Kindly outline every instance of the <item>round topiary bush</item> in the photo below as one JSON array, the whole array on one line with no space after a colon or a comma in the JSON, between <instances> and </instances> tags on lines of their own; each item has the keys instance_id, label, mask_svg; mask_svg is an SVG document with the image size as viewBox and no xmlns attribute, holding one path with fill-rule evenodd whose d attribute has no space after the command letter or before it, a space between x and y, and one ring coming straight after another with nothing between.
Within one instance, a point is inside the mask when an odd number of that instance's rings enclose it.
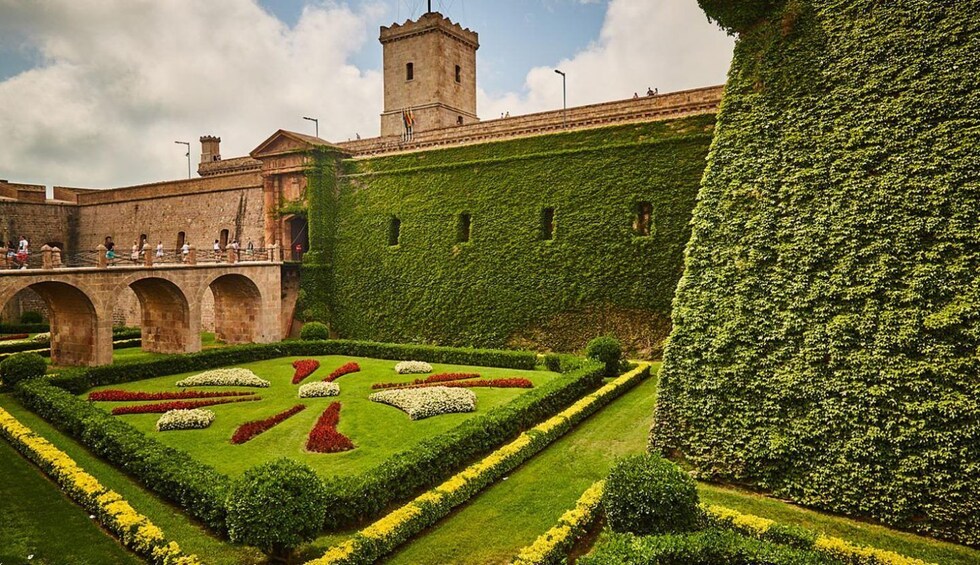
<instances>
[{"instance_id":1,"label":"round topiary bush","mask_svg":"<svg viewBox=\"0 0 980 565\"><path fill-rule=\"evenodd\" d=\"M0 380L6 386L11 386L23 380L43 376L47 369L45 361L39 354L30 352L22 352L13 354L0 362Z\"/></svg>"},{"instance_id":2,"label":"round topiary bush","mask_svg":"<svg viewBox=\"0 0 980 565\"><path fill-rule=\"evenodd\" d=\"M699 506L699 499L694 480L672 462L652 453L627 457L617 462L606 481L602 502L607 521L612 531L642 535L685 532L699 529L702 524L702 513Z\"/></svg>"},{"instance_id":3,"label":"round topiary bush","mask_svg":"<svg viewBox=\"0 0 980 565\"><path fill-rule=\"evenodd\" d=\"M304 324L301 330L300 337L304 340L325 340L329 338L329 330L327 326L320 322L309 322Z\"/></svg>"},{"instance_id":4,"label":"round topiary bush","mask_svg":"<svg viewBox=\"0 0 980 565\"><path fill-rule=\"evenodd\" d=\"M599 361L606 365L606 377L614 377L619 374L620 364L622 357L622 348L619 341L615 338L611 336L603 336L592 339L588 344L586 351L586 357Z\"/></svg>"},{"instance_id":5,"label":"round topiary bush","mask_svg":"<svg viewBox=\"0 0 980 565\"><path fill-rule=\"evenodd\" d=\"M287 560L295 547L317 537L323 527L326 509L326 497L324 485L315 472L309 467L281 457L271 462L248 469L233 485L226 502L228 534L232 541L256 547L272 558L278 560Z\"/></svg>"}]
</instances>

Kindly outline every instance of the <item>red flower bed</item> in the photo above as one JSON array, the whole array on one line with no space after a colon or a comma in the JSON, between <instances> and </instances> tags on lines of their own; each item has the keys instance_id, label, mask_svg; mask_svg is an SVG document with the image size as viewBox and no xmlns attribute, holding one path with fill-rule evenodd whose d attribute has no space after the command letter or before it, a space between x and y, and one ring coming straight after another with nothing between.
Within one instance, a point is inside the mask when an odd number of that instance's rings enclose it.
<instances>
[{"instance_id":1,"label":"red flower bed","mask_svg":"<svg viewBox=\"0 0 980 565\"><path fill-rule=\"evenodd\" d=\"M336 427L339 422L339 417L341 406L340 402L333 402L323 412L309 434L306 449L311 452L324 453L331 453L351 450L355 447L349 438L338 431Z\"/></svg>"},{"instance_id":2,"label":"red flower bed","mask_svg":"<svg viewBox=\"0 0 980 565\"><path fill-rule=\"evenodd\" d=\"M23 333L25 334L13 334L2 336L0 336L0 341L17 340L25 339L29 337L29 334Z\"/></svg>"},{"instance_id":3,"label":"red flower bed","mask_svg":"<svg viewBox=\"0 0 980 565\"><path fill-rule=\"evenodd\" d=\"M358 364L354 362L348 362L335 370L327 377L322 381L331 382L342 376L352 373L359 372L360 368Z\"/></svg>"},{"instance_id":4,"label":"red flower bed","mask_svg":"<svg viewBox=\"0 0 980 565\"><path fill-rule=\"evenodd\" d=\"M122 406L114 408L111 413L115 415L151 413L163 413L170 410L181 409L190 409L230 403L262 400L258 397L251 396L240 398L231 398L212 400L180 401L164 402L162 403Z\"/></svg>"},{"instance_id":5,"label":"red flower bed","mask_svg":"<svg viewBox=\"0 0 980 565\"><path fill-rule=\"evenodd\" d=\"M379 383L372 386L375 389L397 389L422 388L440 386L459 388L490 387L495 388L533 388L533 383L529 380L525 378L513 377L515 378L488 379L482 380L459 380L444 382L418 382L418 380L414 383Z\"/></svg>"},{"instance_id":6,"label":"red flower bed","mask_svg":"<svg viewBox=\"0 0 980 565\"><path fill-rule=\"evenodd\" d=\"M221 391L195 391L191 390L167 392L139 392L111 389L88 394L88 401L148 401L194 399L208 398L227 397L250 396L256 394L255 392Z\"/></svg>"},{"instance_id":7,"label":"red flower bed","mask_svg":"<svg viewBox=\"0 0 980 565\"><path fill-rule=\"evenodd\" d=\"M372 389L403 388L407 388L413 385L465 380L479 378L481 374L471 373L443 373L430 376L424 379L416 379L410 383L405 382L401 383L376 383L372 385Z\"/></svg>"},{"instance_id":8,"label":"red flower bed","mask_svg":"<svg viewBox=\"0 0 980 565\"><path fill-rule=\"evenodd\" d=\"M320 365L318 361L311 359L296 360L292 364L295 370L292 380L292 384L297 384L318 369Z\"/></svg>"},{"instance_id":9,"label":"red flower bed","mask_svg":"<svg viewBox=\"0 0 980 565\"><path fill-rule=\"evenodd\" d=\"M259 420L247 422L239 426L235 431L231 439L232 444L239 444L244 443L270 429L306 408L305 404L298 404L291 408L263 420Z\"/></svg>"}]
</instances>

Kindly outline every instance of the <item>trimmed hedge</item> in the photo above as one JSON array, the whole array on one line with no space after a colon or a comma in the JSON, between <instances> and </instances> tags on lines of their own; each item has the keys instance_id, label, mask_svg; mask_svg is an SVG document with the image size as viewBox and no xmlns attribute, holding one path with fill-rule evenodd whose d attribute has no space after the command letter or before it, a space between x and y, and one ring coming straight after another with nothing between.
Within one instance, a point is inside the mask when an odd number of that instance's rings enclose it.
<instances>
[{"instance_id":1,"label":"trimmed hedge","mask_svg":"<svg viewBox=\"0 0 980 565\"><path fill-rule=\"evenodd\" d=\"M626 563L651 563L685 565L690 564L713 563L731 565L831 565L843 563L817 553L750 538L730 531L710 529L693 533L652 536L637 536L630 534L610 534L602 537L593 552L578 559L577 563L583 565L620 565Z\"/></svg>"},{"instance_id":2,"label":"trimmed hedge","mask_svg":"<svg viewBox=\"0 0 980 565\"><path fill-rule=\"evenodd\" d=\"M0 361L0 383L5 387L11 387L24 380L41 377L45 374L47 367L43 357L35 353L24 352L14 354L7 358Z\"/></svg>"},{"instance_id":3,"label":"trimmed hedge","mask_svg":"<svg viewBox=\"0 0 980 565\"><path fill-rule=\"evenodd\" d=\"M11 324L0 324L0 334L16 334L27 333L31 334L48 332L50 328L49 324L45 323L33 324L13 323Z\"/></svg>"},{"instance_id":4,"label":"trimmed hedge","mask_svg":"<svg viewBox=\"0 0 980 565\"><path fill-rule=\"evenodd\" d=\"M980 192L976 176L980 152L980 24L976 2L795 0L739 37L694 218L685 269L674 303L674 329L665 355L652 440L658 450L680 454L704 477L752 484L810 507L860 516L972 545L980 545L980 328Z\"/></svg>"},{"instance_id":5,"label":"trimmed hedge","mask_svg":"<svg viewBox=\"0 0 980 565\"><path fill-rule=\"evenodd\" d=\"M435 363L460 364L527 370L534 370L537 360L536 354L528 351L473 349L404 344L387 344L375 342L340 340L320 341L288 341L270 344L252 344L211 349L195 353L170 355L133 363L123 363L91 368L68 369L50 378L52 383L77 394L93 387L141 380L172 374L209 369L249 362L288 356L344 355L396 360L414 359Z\"/></svg>"},{"instance_id":6,"label":"trimmed hedge","mask_svg":"<svg viewBox=\"0 0 980 565\"><path fill-rule=\"evenodd\" d=\"M146 435L121 419L116 418L93 404L53 385L44 379L34 379L17 384L14 390L19 401L38 415L79 440L90 449L111 463L137 478L145 487L172 501L213 530L223 532L225 528L225 501L230 483L229 479L212 467L199 462L184 452L171 448Z\"/></svg>"},{"instance_id":7,"label":"trimmed hedge","mask_svg":"<svg viewBox=\"0 0 980 565\"><path fill-rule=\"evenodd\" d=\"M652 534L679 533L700 529L704 522L695 481L675 464L657 455L651 454L637 454L619 460L608 475L602 498L603 509L610 529L617 532L644 535Z\"/></svg>"},{"instance_id":8,"label":"trimmed hedge","mask_svg":"<svg viewBox=\"0 0 980 565\"><path fill-rule=\"evenodd\" d=\"M683 246L689 236L689 222L714 123L712 114L666 121L624 125L413 153L339 162L328 154L309 171L311 257L303 272L303 317L329 322L332 330L347 338L420 343L580 351L595 334L614 333L630 352L657 357L669 328L670 304L682 266ZM641 237L633 233L633 223L639 201L653 204L652 233ZM457 242L457 224L461 213L472 214L472 234L469 242ZM542 239L542 209L555 208L553 240ZM389 222L396 216L400 221L400 245L388 246Z\"/></svg>"}]
</instances>

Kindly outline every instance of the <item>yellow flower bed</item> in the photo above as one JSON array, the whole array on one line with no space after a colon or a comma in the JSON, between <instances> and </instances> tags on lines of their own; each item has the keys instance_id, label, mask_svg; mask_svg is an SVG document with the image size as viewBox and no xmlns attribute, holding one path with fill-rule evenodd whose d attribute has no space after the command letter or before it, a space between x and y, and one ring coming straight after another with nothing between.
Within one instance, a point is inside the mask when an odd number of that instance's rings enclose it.
<instances>
[{"instance_id":1,"label":"yellow flower bed","mask_svg":"<svg viewBox=\"0 0 980 565\"><path fill-rule=\"evenodd\" d=\"M575 507L565 512L559 519L558 523L539 537L530 545L520 550L512 565L538 565L564 562L568 550L594 521L597 517L605 481L598 481L588 488L577 501Z\"/></svg>"},{"instance_id":2,"label":"yellow flower bed","mask_svg":"<svg viewBox=\"0 0 980 565\"><path fill-rule=\"evenodd\" d=\"M146 517L140 514L117 493L104 487L97 479L88 473L66 454L22 424L4 409L0 408L0 433L19 451L33 461L67 492L77 502L96 515L104 526L118 536L124 545L136 552L151 558L153 562L165 565L200 565L200 561L194 556L184 556L177 543L165 539L163 532Z\"/></svg>"},{"instance_id":3,"label":"yellow flower bed","mask_svg":"<svg viewBox=\"0 0 980 565\"><path fill-rule=\"evenodd\" d=\"M867 546L860 546L841 539L820 534L816 537L812 549L846 563L858 565L929 565L926 561L904 556L894 552ZM742 513L729 508L717 505L701 505L709 518L757 538L762 538L777 522L757 516Z\"/></svg>"}]
</instances>

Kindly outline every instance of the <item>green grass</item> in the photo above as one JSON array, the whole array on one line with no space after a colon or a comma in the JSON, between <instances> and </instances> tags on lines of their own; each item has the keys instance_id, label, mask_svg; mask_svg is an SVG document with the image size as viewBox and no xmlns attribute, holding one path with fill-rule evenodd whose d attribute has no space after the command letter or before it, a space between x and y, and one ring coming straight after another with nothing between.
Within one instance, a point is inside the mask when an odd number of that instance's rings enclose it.
<instances>
[{"instance_id":1,"label":"green grass","mask_svg":"<svg viewBox=\"0 0 980 565\"><path fill-rule=\"evenodd\" d=\"M170 354L157 353L144 351L138 346L118 349L113 351L113 363L129 363L149 360ZM208 349L227 345L217 341L214 333L208 332L201 332L202 349Z\"/></svg>"},{"instance_id":2,"label":"green grass","mask_svg":"<svg viewBox=\"0 0 980 565\"><path fill-rule=\"evenodd\" d=\"M508 402L524 393L527 389L472 389L477 395L477 412L443 415L413 422L400 409L367 400L374 382L407 381L424 375L397 375L393 369L396 361L336 356L315 357L321 362L321 368L303 382L311 382L325 378L332 370L353 359L361 366L361 372L343 376L336 381L342 391L338 397L303 399L297 397L298 385L292 385L292 361L299 357L280 358L240 365L272 383L269 388L217 387L201 387L207 390L253 390L262 400L209 407L217 414L214 423L204 430L157 432L153 429L160 414L144 414L119 416L134 426L164 443L181 450L235 478L251 466L282 456L311 465L324 477L365 471L395 453L408 449L424 438L435 436L455 427L465 420ZM305 444L308 433L324 409L335 400L342 403L339 430L350 438L357 448L343 453L323 454L305 452ZM230 437L239 425L248 421L267 418L297 404L305 404L308 408L241 446L230 444ZM477 372L486 377L524 376L539 385L555 377L555 373L548 372L433 364L434 372ZM137 391L176 391L175 382L193 372L92 389L114 388ZM128 403L100 402L99 406L107 410Z\"/></svg>"},{"instance_id":3,"label":"green grass","mask_svg":"<svg viewBox=\"0 0 980 565\"><path fill-rule=\"evenodd\" d=\"M257 564L262 561L261 554L254 550L235 546L212 536L202 527L173 506L144 489L134 480L97 457L71 438L60 432L42 419L23 407L10 394L0 394L0 405L25 425L44 437L75 460L79 465L94 476L104 485L119 493L139 512L147 516L151 521L162 529L167 539L177 541L186 552L196 554L206 563L213 565ZM23 534L33 540L43 539L43 532L32 532L24 530ZM19 495L23 500L34 500L33 494ZM3 475L0 483L7 485L14 484ZM52 492L56 492L57 485L47 483ZM21 564L22 559L11 562ZM103 563L97 559L94 563Z\"/></svg>"},{"instance_id":4,"label":"green grass","mask_svg":"<svg viewBox=\"0 0 980 565\"><path fill-rule=\"evenodd\" d=\"M390 559L390 563L506 563L520 549L555 524L562 513L573 506L582 493L594 482L605 477L615 460L620 456L641 451L645 448L657 388L656 377L651 377L581 424L574 430L525 464L503 481L499 481L478 496L473 502L431 528L425 535L412 541Z\"/></svg>"},{"instance_id":5,"label":"green grass","mask_svg":"<svg viewBox=\"0 0 980 565\"><path fill-rule=\"evenodd\" d=\"M0 563L28 563L28 556L34 556L29 562L35 564L62 564L70 554L72 563L99 564L139 564L141 560L129 552L114 539L100 529L96 521L89 518L88 513L61 493L58 486L47 479L33 463L21 457L6 441L0 440L0 543Z\"/></svg>"}]
</instances>

